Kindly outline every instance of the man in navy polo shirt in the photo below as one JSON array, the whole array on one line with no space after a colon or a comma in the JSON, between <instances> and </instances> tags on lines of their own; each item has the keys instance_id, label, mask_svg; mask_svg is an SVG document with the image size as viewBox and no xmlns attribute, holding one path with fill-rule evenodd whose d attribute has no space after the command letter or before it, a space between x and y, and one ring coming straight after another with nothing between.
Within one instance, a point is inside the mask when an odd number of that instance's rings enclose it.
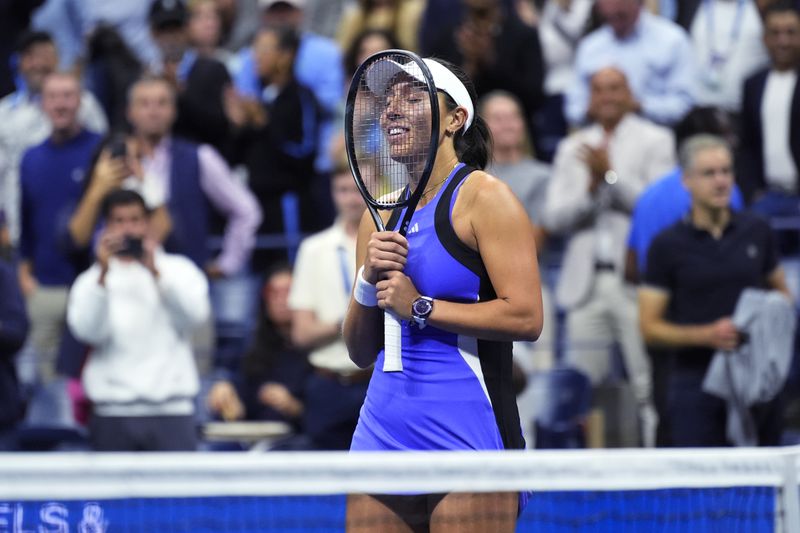
<instances>
[{"instance_id":1,"label":"man in navy polo shirt","mask_svg":"<svg viewBox=\"0 0 800 533\"><path fill-rule=\"evenodd\" d=\"M38 378L45 383L55 378L55 361L64 332L68 289L78 274L85 268L87 261L72 245L68 236L67 223L82 194L84 177L101 137L87 130L81 125L78 115L81 102L81 84L74 75L66 73L53 73L46 78L42 87L42 108L52 125L52 134L43 142L29 149L22 158L20 169L20 181L22 194L19 278L26 300L31 323L31 342L38 359Z\"/></svg>"},{"instance_id":2,"label":"man in navy polo shirt","mask_svg":"<svg viewBox=\"0 0 800 533\"><path fill-rule=\"evenodd\" d=\"M731 319L741 292L747 287L777 290L789 296L783 272L779 265L774 238L767 223L754 215L731 211L730 200L734 181L731 152L724 139L709 135L696 135L683 143L680 153L680 162L684 172L683 181L692 198L691 208L686 217L657 236L650 247L643 287L639 291L640 325L647 344L670 348L674 354L672 373L669 380L668 404L673 444L677 446L726 446L727 405L724 400L702 392L702 383L715 350L734 350L742 339ZM782 410L778 400L751 407L761 445L778 445L780 440Z\"/></svg>"}]
</instances>

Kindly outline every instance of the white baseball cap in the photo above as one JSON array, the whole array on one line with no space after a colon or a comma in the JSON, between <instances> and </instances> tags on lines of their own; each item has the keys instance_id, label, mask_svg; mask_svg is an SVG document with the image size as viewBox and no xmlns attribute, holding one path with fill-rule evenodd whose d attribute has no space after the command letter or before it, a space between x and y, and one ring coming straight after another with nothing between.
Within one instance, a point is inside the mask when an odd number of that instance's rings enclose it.
<instances>
[{"instance_id":1,"label":"white baseball cap","mask_svg":"<svg viewBox=\"0 0 800 533\"><path fill-rule=\"evenodd\" d=\"M474 114L474 107L468 91L464 85L453 72L436 60L426 58L422 60L427 66L431 73L435 87L449 95L457 105L464 108L467 112L467 116L464 127L465 131L472 125ZM424 82L424 78L420 69L413 61L403 65L393 60L381 61L379 68L370 68L366 75L367 85L374 94L383 95L390 86L392 81L399 73L403 72L415 79Z\"/></svg>"}]
</instances>

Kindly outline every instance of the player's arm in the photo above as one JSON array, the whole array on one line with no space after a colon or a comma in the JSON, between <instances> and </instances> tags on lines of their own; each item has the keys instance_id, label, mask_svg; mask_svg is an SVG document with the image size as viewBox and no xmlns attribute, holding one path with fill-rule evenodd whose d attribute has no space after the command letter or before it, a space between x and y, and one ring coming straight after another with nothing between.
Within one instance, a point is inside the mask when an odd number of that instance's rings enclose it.
<instances>
[{"instance_id":1,"label":"player's arm","mask_svg":"<svg viewBox=\"0 0 800 533\"><path fill-rule=\"evenodd\" d=\"M405 258L407 254L407 240L395 232L375 232L375 227L369 211L365 211L360 223L357 241L356 260L356 276L361 275L366 282L373 285L388 271L401 270L405 267ZM352 295L350 301L343 325L343 335L351 360L360 367L364 368L374 363L378 353L383 346L384 338L384 321L382 309L377 306L371 307L359 304ZM381 213L385 220L389 213ZM355 279L354 286L359 282ZM361 270L362 265L364 270L362 275Z\"/></svg>"},{"instance_id":2,"label":"player's arm","mask_svg":"<svg viewBox=\"0 0 800 533\"><path fill-rule=\"evenodd\" d=\"M543 321L541 291L533 229L524 208L507 185L481 171L471 175L459 194L453 212L454 228L464 243L479 252L497 297L483 302L461 303L435 299L432 312L428 319L428 324L447 331L488 340L536 340L541 332ZM378 283L380 300L384 295L386 301L381 304L391 309L402 318L409 319L411 314L410 303L420 295L410 279L400 273L391 273L391 279Z\"/></svg>"},{"instance_id":3,"label":"player's arm","mask_svg":"<svg viewBox=\"0 0 800 533\"><path fill-rule=\"evenodd\" d=\"M695 325L685 325L674 323L665 318L670 299L670 294L667 290L650 286L644 286L638 290L640 327L643 338L648 345L667 347L702 347L726 350L734 349L739 344L740 338L739 334L729 317L724 317L710 323Z\"/></svg>"}]
</instances>

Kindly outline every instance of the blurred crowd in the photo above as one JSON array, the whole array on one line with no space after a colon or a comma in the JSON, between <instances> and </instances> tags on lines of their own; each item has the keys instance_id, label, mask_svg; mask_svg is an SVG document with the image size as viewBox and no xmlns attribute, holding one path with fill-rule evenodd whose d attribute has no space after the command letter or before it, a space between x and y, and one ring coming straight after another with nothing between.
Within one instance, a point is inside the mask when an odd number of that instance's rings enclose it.
<instances>
[{"instance_id":1,"label":"blurred crowd","mask_svg":"<svg viewBox=\"0 0 800 533\"><path fill-rule=\"evenodd\" d=\"M713 354L748 348L755 359L779 358L776 391L744 405L751 445L786 443L796 407L793 328L774 333L784 344L763 348L733 314L745 287L784 294L794 317L800 286L800 85L800 3L789 0L0 0L0 450L192 450L234 445L209 442L201 429L214 421L281 422L268 447L286 450L347 450L371 374L350 362L340 331L355 273L355 235L365 207L346 163L343 123L348 82L362 60L383 49L402 48L460 64L474 81L495 147L488 172L506 182L526 209L535 228L545 304L545 329L537 343L515 343L523 431L531 447L717 445L740 443L730 433L731 402L704 391ZM258 440L259 425L252 424L234 442Z\"/></svg>"}]
</instances>

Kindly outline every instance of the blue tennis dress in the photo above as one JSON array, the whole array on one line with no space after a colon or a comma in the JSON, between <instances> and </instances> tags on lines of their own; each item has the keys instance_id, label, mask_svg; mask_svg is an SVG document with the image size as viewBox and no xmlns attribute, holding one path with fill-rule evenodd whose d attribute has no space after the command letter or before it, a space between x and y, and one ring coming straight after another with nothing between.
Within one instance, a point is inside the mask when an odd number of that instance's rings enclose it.
<instances>
[{"instance_id":1,"label":"blue tennis dress","mask_svg":"<svg viewBox=\"0 0 800 533\"><path fill-rule=\"evenodd\" d=\"M412 321L402 321L402 372L382 372L384 351L379 353L351 446L351 451L394 450L496 450L525 448L512 383L512 351L510 342L486 341L441 330L431 326L421 329ZM485 301L496 297L479 254L466 246L457 237L451 223L451 213L459 188L472 169L460 163L451 173L433 200L413 213L408 232L409 254L405 271L421 294L437 299L458 302ZM394 227L402 214L396 212L387 226Z\"/></svg>"}]
</instances>

